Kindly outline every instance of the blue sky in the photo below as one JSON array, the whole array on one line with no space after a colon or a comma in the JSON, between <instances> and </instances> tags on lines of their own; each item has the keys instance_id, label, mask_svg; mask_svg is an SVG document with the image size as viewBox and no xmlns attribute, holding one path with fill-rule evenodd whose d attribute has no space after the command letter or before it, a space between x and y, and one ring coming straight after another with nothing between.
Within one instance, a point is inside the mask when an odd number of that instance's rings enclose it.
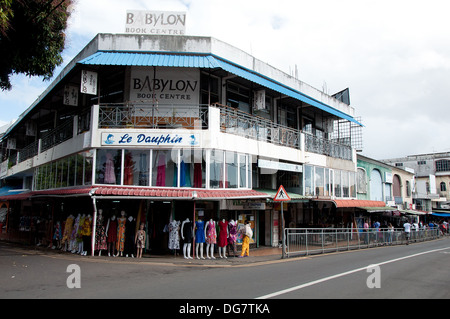
<instances>
[{"instance_id":1,"label":"blue sky","mask_svg":"<svg viewBox=\"0 0 450 319\"><path fill-rule=\"evenodd\" d=\"M389 158L424 153L450 151L450 139L447 130L450 113L450 91L448 87L450 71L450 29L447 22L447 10L450 6L446 0L430 0L424 5L423 1L411 0L386 1L330 0L282 0L272 1L264 0L228 1L208 0L159 0L149 1L119 0L75 0L67 32L67 41L64 53L64 64L56 70L55 75L98 33L124 33L126 10L183 11L187 13L187 35L211 36L228 43L289 74L297 68L300 80L330 95L349 87L351 96L351 105L356 109L356 116L361 116L363 124L364 155L377 159ZM43 82L41 78L33 78L17 75L12 78L13 90L0 93L0 125L14 120L32 104L51 82Z\"/></svg>"}]
</instances>

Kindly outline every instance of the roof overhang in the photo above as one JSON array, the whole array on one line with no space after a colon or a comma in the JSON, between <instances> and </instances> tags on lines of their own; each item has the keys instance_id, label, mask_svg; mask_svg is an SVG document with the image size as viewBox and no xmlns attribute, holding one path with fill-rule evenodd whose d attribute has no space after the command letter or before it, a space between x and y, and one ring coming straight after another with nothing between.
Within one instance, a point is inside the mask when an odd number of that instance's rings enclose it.
<instances>
[{"instance_id":1,"label":"roof overhang","mask_svg":"<svg viewBox=\"0 0 450 319\"><path fill-rule=\"evenodd\" d=\"M140 66L179 67L185 67L215 69L222 69L228 72L275 91L285 95L296 99L318 108L337 117L353 122L361 126L364 126L351 116L343 112L277 81L275 81L259 73L221 58L213 54L201 54L184 52L183 54L146 52L145 53L129 52L99 51L77 63L84 65L118 66Z\"/></svg>"}]
</instances>

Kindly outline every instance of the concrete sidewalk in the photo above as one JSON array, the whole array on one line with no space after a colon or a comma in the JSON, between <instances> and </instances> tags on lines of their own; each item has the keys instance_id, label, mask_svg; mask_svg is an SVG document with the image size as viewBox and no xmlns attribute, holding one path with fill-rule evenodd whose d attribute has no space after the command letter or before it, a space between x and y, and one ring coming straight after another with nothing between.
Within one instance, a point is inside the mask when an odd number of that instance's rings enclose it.
<instances>
[{"instance_id":1,"label":"concrete sidewalk","mask_svg":"<svg viewBox=\"0 0 450 319\"><path fill-rule=\"evenodd\" d=\"M4 251L14 251L21 254L31 254L29 255L39 254L62 258L66 258L73 261L77 259L94 262L117 263L146 263L158 265L177 266L187 266L220 267L257 265L259 263L266 263L272 261L282 261L282 248L265 247L250 249L250 256L241 258L230 256L227 258L219 258L218 253L214 253L215 259L207 259L204 252L205 259L199 259L195 258L189 259L184 258L182 252L176 256L168 254L162 255L143 254L143 258L121 257L108 256L104 251L100 257L97 252L94 256L83 256L69 252L59 250L41 246L34 246L0 241L0 246L1 250L0 257ZM240 250L236 252L240 255Z\"/></svg>"}]
</instances>

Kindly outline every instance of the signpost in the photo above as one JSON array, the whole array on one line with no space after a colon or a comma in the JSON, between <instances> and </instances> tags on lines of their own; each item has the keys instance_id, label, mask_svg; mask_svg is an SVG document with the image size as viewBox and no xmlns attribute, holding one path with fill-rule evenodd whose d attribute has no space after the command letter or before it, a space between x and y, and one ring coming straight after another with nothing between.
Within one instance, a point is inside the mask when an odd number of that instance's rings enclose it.
<instances>
[{"instance_id":1,"label":"signpost","mask_svg":"<svg viewBox=\"0 0 450 319\"><path fill-rule=\"evenodd\" d=\"M285 231L284 227L285 223L284 221L283 204L284 201L290 201L291 199L287 193L282 185L281 184L273 200L281 202L281 207L282 227L282 256L283 260L286 256L285 257L286 252L285 251L286 247L285 242Z\"/></svg>"}]
</instances>

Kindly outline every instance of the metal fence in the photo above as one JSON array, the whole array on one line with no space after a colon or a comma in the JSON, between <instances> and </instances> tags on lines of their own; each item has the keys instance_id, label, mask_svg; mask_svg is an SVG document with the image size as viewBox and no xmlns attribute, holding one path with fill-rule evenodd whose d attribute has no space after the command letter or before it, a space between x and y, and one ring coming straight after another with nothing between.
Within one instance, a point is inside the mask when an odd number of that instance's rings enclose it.
<instances>
[{"instance_id":1,"label":"metal fence","mask_svg":"<svg viewBox=\"0 0 450 319\"><path fill-rule=\"evenodd\" d=\"M408 239L403 229L394 229L390 231L383 229L369 229L366 231L363 229L331 228L333 229L323 228L285 228L286 254L287 257L301 255L307 255L349 250L356 249L362 249L385 245L396 245L431 240L436 239L443 235L439 229L432 229L412 230Z\"/></svg>"}]
</instances>

